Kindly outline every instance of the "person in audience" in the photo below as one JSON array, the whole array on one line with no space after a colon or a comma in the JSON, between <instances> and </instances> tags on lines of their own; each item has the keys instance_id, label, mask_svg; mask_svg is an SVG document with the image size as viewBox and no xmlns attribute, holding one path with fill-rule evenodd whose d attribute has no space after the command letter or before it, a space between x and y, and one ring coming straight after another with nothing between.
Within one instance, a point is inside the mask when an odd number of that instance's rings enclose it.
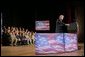
<instances>
[{"instance_id":1,"label":"person in audience","mask_svg":"<svg viewBox=\"0 0 85 57\"><path fill-rule=\"evenodd\" d=\"M11 39L11 46L16 46L17 44L17 38L16 37L14 29L15 30L14 28L10 33Z\"/></svg>"},{"instance_id":2,"label":"person in audience","mask_svg":"<svg viewBox=\"0 0 85 57\"><path fill-rule=\"evenodd\" d=\"M29 36L28 32L25 32L25 36L27 41L27 44L29 44Z\"/></svg>"},{"instance_id":3,"label":"person in audience","mask_svg":"<svg viewBox=\"0 0 85 57\"><path fill-rule=\"evenodd\" d=\"M33 45L34 43L34 32L32 30L31 35L31 41Z\"/></svg>"},{"instance_id":4,"label":"person in audience","mask_svg":"<svg viewBox=\"0 0 85 57\"><path fill-rule=\"evenodd\" d=\"M6 27L3 28L2 40L2 45L5 46L6 44L6 46L10 44L10 33L9 35L10 31L6 29Z\"/></svg>"},{"instance_id":5,"label":"person in audience","mask_svg":"<svg viewBox=\"0 0 85 57\"><path fill-rule=\"evenodd\" d=\"M35 33L32 31L30 31L27 29L19 27L20 28L16 27L10 26L12 27L8 26L6 29L5 25L2 29L3 30L2 37L2 42L3 46L5 44L9 45L8 44L12 46L21 45L23 45L28 44L26 45L30 44L34 44L34 40L35 42L34 37ZM4 44L3 45L3 43L4 43Z\"/></svg>"},{"instance_id":6,"label":"person in audience","mask_svg":"<svg viewBox=\"0 0 85 57\"><path fill-rule=\"evenodd\" d=\"M32 44L32 38L31 40L32 36L31 38L31 33L32 32L28 31L29 35L28 33L29 37L29 43Z\"/></svg>"},{"instance_id":7,"label":"person in audience","mask_svg":"<svg viewBox=\"0 0 85 57\"><path fill-rule=\"evenodd\" d=\"M35 32L32 32L32 43L33 45L35 41L35 37L34 39Z\"/></svg>"},{"instance_id":8,"label":"person in audience","mask_svg":"<svg viewBox=\"0 0 85 57\"><path fill-rule=\"evenodd\" d=\"M17 40L17 45L21 45L21 41L18 29L16 29L16 35L15 33Z\"/></svg>"}]
</instances>

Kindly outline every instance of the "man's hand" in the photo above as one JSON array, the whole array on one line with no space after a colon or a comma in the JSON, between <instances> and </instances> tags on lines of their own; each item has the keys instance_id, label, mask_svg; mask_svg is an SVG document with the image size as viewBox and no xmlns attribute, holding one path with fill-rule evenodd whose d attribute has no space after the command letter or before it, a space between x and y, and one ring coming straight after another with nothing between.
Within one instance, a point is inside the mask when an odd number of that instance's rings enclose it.
<instances>
[{"instance_id":1,"label":"man's hand","mask_svg":"<svg viewBox=\"0 0 85 57\"><path fill-rule=\"evenodd\" d=\"M70 24L65 24L66 26L70 26Z\"/></svg>"}]
</instances>

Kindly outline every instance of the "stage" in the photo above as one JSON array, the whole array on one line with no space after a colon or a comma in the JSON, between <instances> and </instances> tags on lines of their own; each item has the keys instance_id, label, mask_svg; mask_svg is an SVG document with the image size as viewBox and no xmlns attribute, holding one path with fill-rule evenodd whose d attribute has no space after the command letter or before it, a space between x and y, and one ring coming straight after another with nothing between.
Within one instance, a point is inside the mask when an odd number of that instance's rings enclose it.
<instances>
[{"instance_id":1,"label":"stage","mask_svg":"<svg viewBox=\"0 0 85 57\"><path fill-rule=\"evenodd\" d=\"M79 47L78 51L70 52L66 53L68 52L62 53L50 54L36 55L35 53L35 49L34 45L30 45L18 46L1 46L1 56L84 56L84 43L80 43L79 45L78 43L78 49Z\"/></svg>"}]
</instances>

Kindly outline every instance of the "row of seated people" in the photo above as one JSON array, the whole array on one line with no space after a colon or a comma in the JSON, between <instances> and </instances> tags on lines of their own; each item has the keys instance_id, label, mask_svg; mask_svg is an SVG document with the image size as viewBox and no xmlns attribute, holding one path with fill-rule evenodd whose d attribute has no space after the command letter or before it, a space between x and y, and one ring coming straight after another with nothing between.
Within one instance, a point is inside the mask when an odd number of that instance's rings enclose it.
<instances>
[{"instance_id":1,"label":"row of seated people","mask_svg":"<svg viewBox=\"0 0 85 57\"><path fill-rule=\"evenodd\" d=\"M30 31L27 29L22 28L20 27L21 28L15 27L6 27L4 26L2 30L2 40L1 38L2 45L9 45L13 46L20 45L25 45L34 44L34 40L35 42L34 38L35 32L31 31Z\"/></svg>"}]
</instances>

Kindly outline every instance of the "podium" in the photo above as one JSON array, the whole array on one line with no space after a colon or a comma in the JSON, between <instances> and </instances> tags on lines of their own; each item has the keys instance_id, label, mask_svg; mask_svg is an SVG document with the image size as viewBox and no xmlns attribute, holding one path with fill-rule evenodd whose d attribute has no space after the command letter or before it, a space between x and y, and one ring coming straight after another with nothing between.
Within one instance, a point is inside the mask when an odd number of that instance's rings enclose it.
<instances>
[{"instance_id":1,"label":"podium","mask_svg":"<svg viewBox=\"0 0 85 57\"><path fill-rule=\"evenodd\" d=\"M69 27L67 27L69 33L77 33L77 24L78 23L75 22L71 23Z\"/></svg>"}]
</instances>

